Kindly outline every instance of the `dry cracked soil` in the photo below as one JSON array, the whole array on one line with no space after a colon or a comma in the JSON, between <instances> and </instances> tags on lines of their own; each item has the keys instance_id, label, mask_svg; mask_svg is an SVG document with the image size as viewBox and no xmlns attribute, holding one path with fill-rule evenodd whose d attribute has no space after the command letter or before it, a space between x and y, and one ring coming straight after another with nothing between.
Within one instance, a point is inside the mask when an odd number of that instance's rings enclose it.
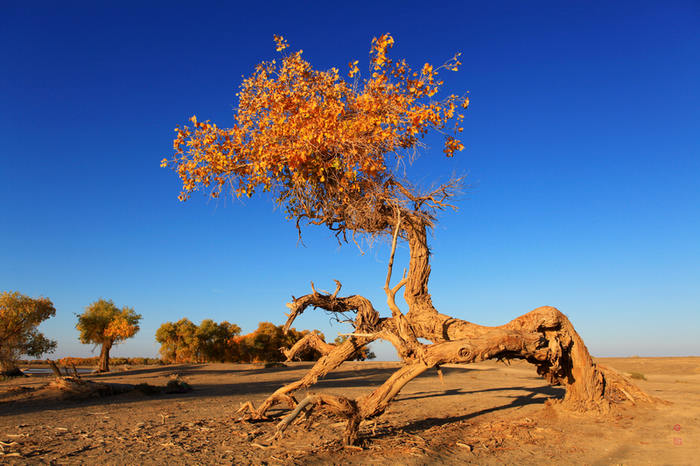
<instances>
[{"instance_id":1,"label":"dry cracked soil","mask_svg":"<svg viewBox=\"0 0 700 466\"><path fill-rule=\"evenodd\" d=\"M443 382L433 370L409 383L384 415L362 424L360 447L346 448L339 441L344 425L333 417L313 416L290 428L280 438L273 438L276 422L287 410L272 409L270 422L241 422L236 412L241 403L251 400L256 405L275 389L302 376L312 363L290 363L287 367L265 368L256 365L218 364L120 367L110 374L83 376L97 382L164 385L177 374L194 388L190 393L148 394L138 391L79 400L46 386L54 377L46 375L10 379L0 382L0 463L26 464L440 464L700 464L700 357L670 358L601 358L599 361L626 374L638 373L636 383L649 394L670 402L652 407L627 405L606 416L582 415L560 411L552 401L562 397L564 389L547 385L528 364L516 362L508 366L495 362L443 367ZM306 393L333 393L356 398L382 383L400 364L389 362L347 362L316 385L296 396L299 400Z\"/></svg>"}]
</instances>

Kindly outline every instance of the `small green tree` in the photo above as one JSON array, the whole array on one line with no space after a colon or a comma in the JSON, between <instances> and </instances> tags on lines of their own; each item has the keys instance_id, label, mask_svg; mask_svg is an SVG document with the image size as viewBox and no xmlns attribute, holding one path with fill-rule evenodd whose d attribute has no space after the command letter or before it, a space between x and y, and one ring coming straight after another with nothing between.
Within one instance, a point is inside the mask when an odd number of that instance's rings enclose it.
<instances>
[{"instance_id":1,"label":"small green tree","mask_svg":"<svg viewBox=\"0 0 700 466\"><path fill-rule=\"evenodd\" d=\"M159 352L161 355L161 359L165 362L171 362L175 360L178 346L177 343L177 337L176 324L172 322L164 322L157 330L155 335L156 341L161 345Z\"/></svg>"},{"instance_id":2,"label":"small green tree","mask_svg":"<svg viewBox=\"0 0 700 466\"><path fill-rule=\"evenodd\" d=\"M156 339L161 345L160 352L162 359L166 362L197 362L200 351L200 344L197 334L198 327L187 318L183 318L176 322L167 322L161 325L156 332Z\"/></svg>"},{"instance_id":3,"label":"small green tree","mask_svg":"<svg viewBox=\"0 0 700 466\"><path fill-rule=\"evenodd\" d=\"M226 321L217 323L210 319L204 319L198 327L188 319L184 318L176 322L167 322L162 324L155 333L156 341L161 344L160 352L162 359L166 362L190 363L195 362L232 361L236 360L235 349L230 343L232 339L240 333L240 327Z\"/></svg>"},{"instance_id":4,"label":"small green tree","mask_svg":"<svg viewBox=\"0 0 700 466\"><path fill-rule=\"evenodd\" d=\"M101 345L101 352L99 362L98 372L109 372L109 353L113 345L121 342L135 335L139 329L139 322L143 316L135 313L133 308L125 307L118 309L111 300L101 299L88 305L83 314L78 315L78 322L76 326L80 333L80 341L85 344Z\"/></svg>"},{"instance_id":5,"label":"small green tree","mask_svg":"<svg viewBox=\"0 0 700 466\"><path fill-rule=\"evenodd\" d=\"M267 362L274 361L279 361L283 359L280 350L283 344L282 341L283 332L281 326L277 326L269 322L260 322L258 328L252 333L248 335L245 341L252 356L252 361L263 361Z\"/></svg>"},{"instance_id":6,"label":"small green tree","mask_svg":"<svg viewBox=\"0 0 700 466\"><path fill-rule=\"evenodd\" d=\"M45 338L43 334L37 330L38 325L43 321L55 315L55 309L52 302L47 298L31 298L16 292L1 292L0 297L0 375L22 375L16 365L17 358L22 355L37 357L44 353L55 351L56 342Z\"/></svg>"},{"instance_id":7,"label":"small green tree","mask_svg":"<svg viewBox=\"0 0 700 466\"><path fill-rule=\"evenodd\" d=\"M217 323L210 319L205 319L200 324L196 332L196 336L198 340L200 358L206 362L218 361L223 362L232 360L234 351L232 347L229 343L232 338L240 334L240 327L225 321Z\"/></svg>"}]
</instances>

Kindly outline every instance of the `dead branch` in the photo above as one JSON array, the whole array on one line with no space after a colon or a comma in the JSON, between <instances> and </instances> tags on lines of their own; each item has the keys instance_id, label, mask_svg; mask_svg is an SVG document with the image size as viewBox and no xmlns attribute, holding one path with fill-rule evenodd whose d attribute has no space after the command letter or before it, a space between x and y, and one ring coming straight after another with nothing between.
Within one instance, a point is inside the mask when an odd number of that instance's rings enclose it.
<instances>
[{"instance_id":1,"label":"dead branch","mask_svg":"<svg viewBox=\"0 0 700 466\"><path fill-rule=\"evenodd\" d=\"M295 343L290 349L282 348L281 349L286 358L286 361L291 361L299 354L311 349L315 350L324 355L329 354L335 347L335 345L327 343L320 336L315 333L309 333Z\"/></svg>"},{"instance_id":2,"label":"dead branch","mask_svg":"<svg viewBox=\"0 0 700 466\"><path fill-rule=\"evenodd\" d=\"M333 414L347 419L347 423L343 440L344 445L350 445L354 444L357 438L358 428L361 420L358 414L358 407L356 401L345 397L325 394L321 395L318 394L309 396L300 402L295 409L280 422L277 426L275 435L279 436L302 411L306 409L310 410L315 408L321 408Z\"/></svg>"},{"instance_id":3,"label":"dead branch","mask_svg":"<svg viewBox=\"0 0 700 466\"><path fill-rule=\"evenodd\" d=\"M47 359L47 361L51 368L55 376L59 378L60 378L64 377L59 368L53 360Z\"/></svg>"},{"instance_id":4,"label":"dead branch","mask_svg":"<svg viewBox=\"0 0 700 466\"><path fill-rule=\"evenodd\" d=\"M392 312L392 316L395 317L402 314L395 301L395 295L406 282L405 271L403 279L392 289L390 285L397 242L401 226L401 213L400 209L397 209L397 217L392 240L392 244L384 290L387 296L387 303Z\"/></svg>"},{"instance_id":5,"label":"dead branch","mask_svg":"<svg viewBox=\"0 0 700 466\"><path fill-rule=\"evenodd\" d=\"M356 312L356 317L354 325L356 329L363 331L367 330L371 330L379 323L379 315L372 305L370 301L363 297L358 295L353 295L346 297L338 297L337 294L340 290L342 286L340 282L336 280L336 291L332 294L324 294L317 291L312 283L312 293L295 299L287 305L291 312L287 314L288 318L283 328L286 333L296 318L300 315L310 306L323 309L329 312L337 313Z\"/></svg>"},{"instance_id":6,"label":"dead branch","mask_svg":"<svg viewBox=\"0 0 700 466\"><path fill-rule=\"evenodd\" d=\"M332 295L331 294L331 299L335 299L342 286L341 282L339 280L335 279L334 281L336 284L336 288Z\"/></svg>"},{"instance_id":7,"label":"dead branch","mask_svg":"<svg viewBox=\"0 0 700 466\"><path fill-rule=\"evenodd\" d=\"M267 411L272 407L283 401L288 401L290 394L296 391L310 386L316 383L318 379L323 377L330 372L338 367L344 362L351 359L360 349L369 343L377 339L378 335L371 337L353 337L334 347L329 353L319 359L309 371L299 380L286 385L278 389L272 394L256 409L251 401L242 405L237 412L239 413L249 411L243 419L264 419Z\"/></svg>"}]
</instances>

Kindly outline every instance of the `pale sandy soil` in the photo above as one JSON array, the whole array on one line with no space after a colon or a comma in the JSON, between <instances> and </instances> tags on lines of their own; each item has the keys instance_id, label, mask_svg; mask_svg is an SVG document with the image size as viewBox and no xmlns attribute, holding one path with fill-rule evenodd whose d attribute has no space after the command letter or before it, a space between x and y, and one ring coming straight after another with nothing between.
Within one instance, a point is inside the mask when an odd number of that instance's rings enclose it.
<instances>
[{"instance_id":1,"label":"pale sandy soil","mask_svg":"<svg viewBox=\"0 0 700 466\"><path fill-rule=\"evenodd\" d=\"M547 385L528 364L515 363L511 366L490 362L461 367L444 367L444 386L433 371L409 383L383 416L362 426L363 449L343 449L338 440L343 427L333 418L313 418L310 423L292 427L282 439L272 441L275 422L237 423L235 412L241 402L251 400L256 404L281 385L301 377L310 363L295 363L286 368L266 369L250 365L222 364L134 367L126 371L90 377L99 382L164 385L172 374L180 374L194 389L191 393L148 396L138 392L87 400L62 399L57 393L42 388L50 379L47 375L0 381L0 463L26 464L410 464L700 464L700 358L620 358L599 360L625 373L640 372L647 378L637 384L649 393L672 403L651 408L630 406L609 417L568 414L544 405L547 400L563 396L563 389ZM357 397L385 380L399 363L348 362L309 390ZM279 417L281 409L270 413Z\"/></svg>"}]
</instances>

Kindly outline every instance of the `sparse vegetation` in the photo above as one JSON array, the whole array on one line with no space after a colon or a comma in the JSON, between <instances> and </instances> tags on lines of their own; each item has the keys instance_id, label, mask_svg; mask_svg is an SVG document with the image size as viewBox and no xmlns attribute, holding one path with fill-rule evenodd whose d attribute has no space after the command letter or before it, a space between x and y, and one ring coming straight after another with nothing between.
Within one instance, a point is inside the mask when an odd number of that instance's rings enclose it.
<instances>
[{"instance_id":1,"label":"sparse vegetation","mask_svg":"<svg viewBox=\"0 0 700 466\"><path fill-rule=\"evenodd\" d=\"M135 357L130 358L126 357L112 357L110 360L110 366L129 365L147 365L162 364L161 359L157 358ZM59 365L69 367L73 365L78 367L95 366L99 363L99 357L82 358L76 357L65 357L54 361ZM23 364L29 364L27 365L37 364L42 365L47 362L44 360L32 360L30 361L23 361Z\"/></svg>"},{"instance_id":2,"label":"sparse vegetation","mask_svg":"<svg viewBox=\"0 0 700 466\"><path fill-rule=\"evenodd\" d=\"M641 380L647 380L644 374L637 372L633 372L629 374L632 379Z\"/></svg>"},{"instance_id":3,"label":"sparse vegetation","mask_svg":"<svg viewBox=\"0 0 700 466\"><path fill-rule=\"evenodd\" d=\"M165 363L193 363L218 362L255 363L259 362L272 363L291 359L305 361L317 360L322 354L319 345L326 345L324 335L318 331L298 331L292 328L285 332L283 326L277 326L269 322L261 322L256 330L246 335L240 335L240 326L227 322L217 323L209 319L203 320L200 325L193 324L187 317L175 322L166 322L156 331L156 340L161 343L160 354ZM375 355L365 347L358 350L355 360L373 359ZM303 348L297 347L300 341ZM342 342L346 337L340 337Z\"/></svg>"}]
</instances>

